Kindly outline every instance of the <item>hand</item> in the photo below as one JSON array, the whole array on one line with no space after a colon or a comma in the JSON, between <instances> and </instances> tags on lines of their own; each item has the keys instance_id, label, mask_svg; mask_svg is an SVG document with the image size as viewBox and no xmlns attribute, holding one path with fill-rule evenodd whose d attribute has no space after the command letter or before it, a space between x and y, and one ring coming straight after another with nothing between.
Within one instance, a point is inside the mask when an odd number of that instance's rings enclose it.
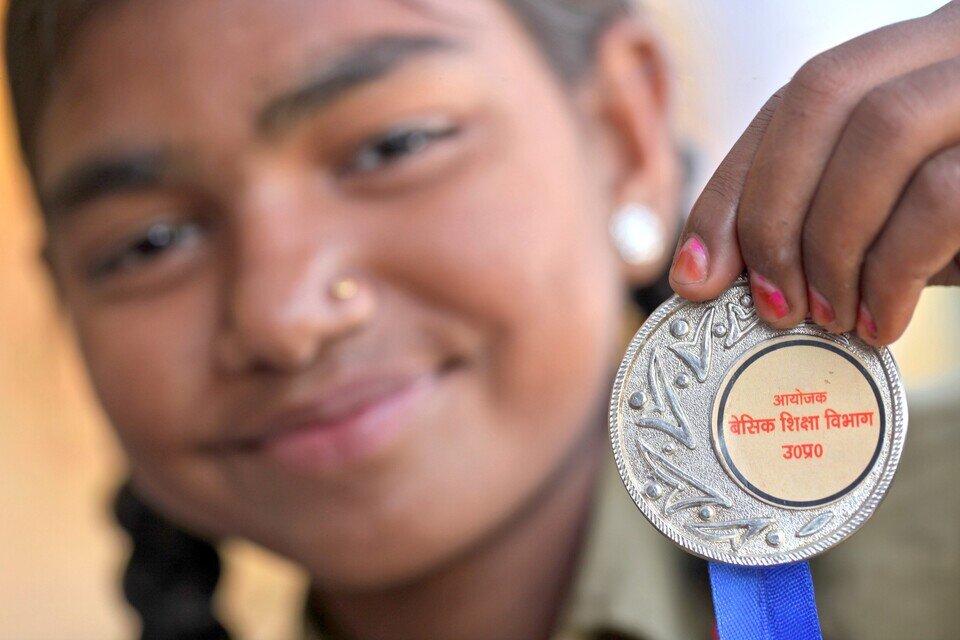
<instances>
[{"instance_id":1,"label":"hand","mask_svg":"<svg viewBox=\"0 0 960 640\"><path fill-rule=\"evenodd\" d=\"M790 328L810 317L831 332L857 331L864 340L877 346L891 343L905 331L923 289L930 284L960 286L960 2L952 2L930 16L886 27L854 39L811 60L767 103L715 173L691 213L670 275L673 288L691 301L714 299L747 269L760 317L775 327Z\"/></svg>"}]
</instances>

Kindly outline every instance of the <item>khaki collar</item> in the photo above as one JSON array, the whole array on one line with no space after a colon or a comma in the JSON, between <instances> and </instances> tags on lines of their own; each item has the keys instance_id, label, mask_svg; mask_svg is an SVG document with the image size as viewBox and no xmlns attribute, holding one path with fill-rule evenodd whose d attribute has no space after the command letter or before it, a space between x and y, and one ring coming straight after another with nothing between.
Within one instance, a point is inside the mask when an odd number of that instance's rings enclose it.
<instances>
[{"instance_id":1,"label":"khaki collar","mask_svg":"<svg viewBox=\"0 0 960 640\"><path fill-rule=\"evenodd\" d=\"M642 515L626 491L611 456L602 472L583 556L566 611L566 616L559 626L557 640L590 638L601 632L615 632L633 640L710 639L712 620L704 563L689 556L656 531Z\"/></svg>"}]
</instances>

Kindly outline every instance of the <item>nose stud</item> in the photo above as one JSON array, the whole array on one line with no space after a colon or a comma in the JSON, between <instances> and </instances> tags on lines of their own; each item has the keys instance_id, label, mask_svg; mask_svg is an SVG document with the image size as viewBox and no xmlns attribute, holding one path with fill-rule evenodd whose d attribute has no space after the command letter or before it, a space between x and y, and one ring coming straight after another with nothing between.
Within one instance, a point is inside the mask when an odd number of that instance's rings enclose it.
<instances>
[{"instance_id":1,"label":"nose stud","mask_svg":"<svg viewBox=\"0 0 960 640\"><path fill-rule=\"evenodd\" d=\"M355 279L350 277L343 277L333 282L330 287L329 292L332 299L339 302L345 302L354 299L359 294L360 288L359 282Z\"/></svg>"}]
</instances>

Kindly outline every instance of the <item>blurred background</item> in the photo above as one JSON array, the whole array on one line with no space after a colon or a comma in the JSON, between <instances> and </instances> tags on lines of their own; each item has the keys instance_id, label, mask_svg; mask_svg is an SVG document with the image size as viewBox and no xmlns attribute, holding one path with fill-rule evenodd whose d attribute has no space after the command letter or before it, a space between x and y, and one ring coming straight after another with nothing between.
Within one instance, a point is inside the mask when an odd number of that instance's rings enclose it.
<instances>
[{"instance_id":1,"label":"blurred background","mask_svg":"<svg viewBox=\"0 0 960 640\"><path fill-rule=\"evenodd\" d=\"M0 640L115 639L130 637L136 624L120 600L119 576L127 551L124 540L113 527L108 504L123 473L123 461L84 380L68 328L37 261L40 228L13 141L5 78L0 103L0 471ZM943 3L938 0L879 0L841 3L819 0L786 3L757 0L646 0L674 53L678 87L675 107L677 132L701 151L696 191L763 103L806 59L826 48L881 25L928 13ZM246 544L229 547L221 600L224 617L241 638L291 638L305 581L286 563ZM954 290L930 290L907 336L894 347L912 395L938 395L947 389L960 357L960 295Z\"/></svg>"}]
</instances>

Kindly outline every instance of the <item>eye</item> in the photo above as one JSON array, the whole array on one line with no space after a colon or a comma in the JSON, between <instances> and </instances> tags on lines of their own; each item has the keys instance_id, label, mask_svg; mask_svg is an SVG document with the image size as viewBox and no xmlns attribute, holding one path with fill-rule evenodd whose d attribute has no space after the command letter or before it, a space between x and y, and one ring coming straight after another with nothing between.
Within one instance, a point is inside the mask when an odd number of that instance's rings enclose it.
<instances>
[{"instance_id":1,"label":"eye","mask_svg":"<svg viewBox=\"0 0 960 640\"><path fill-rule=\"evenodd\" d=\"M101 279L119 272L133 269L167 256L177 250L188 247L196 242L202 233L201 225L193 223L156 222L140 233L129 238L117 249L104 258L94 263L89 272L92 279Z\"/></svg>"},{"instance_id":2,"label":"eye","mask_svg":"<svg viewBox=\"0 0 960 640\"><path fill-rule=\"evenodd\" d=\"M455 136L459 131L458 127L451 125L435 125L437 126L398 127L387 132L365 145L354 155L345 168L345 173L369 173L386 168L405 159L425 152L436 142Z\"/></svg>"}]
</instances>

